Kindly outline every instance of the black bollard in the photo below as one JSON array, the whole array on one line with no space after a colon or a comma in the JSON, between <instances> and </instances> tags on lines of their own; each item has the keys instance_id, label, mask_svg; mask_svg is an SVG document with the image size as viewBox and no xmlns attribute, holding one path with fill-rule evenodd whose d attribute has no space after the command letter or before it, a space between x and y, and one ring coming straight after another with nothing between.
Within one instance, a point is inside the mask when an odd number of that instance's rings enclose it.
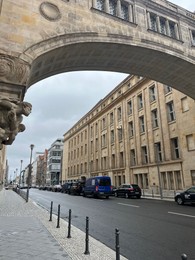
<instances>
[{"instance_id":1,"label":"black bollard","mask_svg":"<svg viewBox=\"0 0 195 260\"><path fill-rule=\"evenodd\" d=\"M120 260L120 251L119 238L119 234L120 234L118 229L115 229L116 241L116 260Z\"/></svg>"},{"instance_id":2,"label":"black bollard","mask_svg":"<svg viewBox=\"0 0 195 260\"><path fill-rule=\"evenodd\" d=\"M69 216L68 229L68 234L67 238L71 238L71 209L69 209Z\"/></svg>"},{"instance_id":3,"label":"black bollard","mask_svg":"<svg viewBox=\"0 0 195 260\"><path fill-rule=\"evenodd\" d=\"M182 254L181 257L182 260L187 260L187 255L186 254Z\"/></svg>"},{"instance_id":4,"label":"black bollard","mask_svg":"<svg viewBox=\"0 0 195 260\"><path fill-rule=\"evenodd\" d=\"M50 213L50 217L49 221L52 221L52 217L53 205L53 201L51 201Z\"/></svg>"},{"instance_id":5,"label":"black bollard","mask_svg":"<svg viewBox=\"0 0 195 260\"><path fill-rule=\"evenodd\" d=\"M58 206L58 211L57 224L56 228L60 228L60 203Z\"/></svg>"},{"instance_id":6,"label":"black bollard","mask_svg":"<svg viewBox=\"0 0 195 260\"><path fill-rule=\"evenodd\" d=\"M89 249L89 217L86 217L86 233L85 246L85 250L84 254L89 255L90 254Z\"/></svg>"}]
</instances>

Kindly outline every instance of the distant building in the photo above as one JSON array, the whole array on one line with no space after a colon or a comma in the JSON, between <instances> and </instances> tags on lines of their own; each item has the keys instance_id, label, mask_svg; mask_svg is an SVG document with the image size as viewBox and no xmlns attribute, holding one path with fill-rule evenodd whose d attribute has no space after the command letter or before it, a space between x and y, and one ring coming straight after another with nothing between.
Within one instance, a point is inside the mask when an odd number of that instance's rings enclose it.
<instances>
[{"instance_id":1,"label":"distant building","mask_svg":"<svg viewBox=\"0 0 195 260\"><path fill-rule=\"evenodd\" d=\"M36 159L37 163L36 176L36 185L39 186L45 186L46 184L47 168L48 152L46 149L45 152L42 154L38 155Z\"/></svg>"},{"instance_id":2,"label":"distant building","mask_svg":"<svg viewBox=\"0 0 195 260\"><path fill-rule=\"evenodd\" d=\"M102 175L107 175L111 177L113 185L118 186L123 183L138 183L142 189L159 193L161 187L164 192L180 190L195 184L195 105L194 100L168 86L162 84L149 79L136 76L129 76L123 81L85 115L68 131L64 135L64 140L62 177L62 181L79 179L83 176L88 177Z\"/></svg>"},{"instance_id":3,"label":"distant building","mask_svg":"<svg viewBox=\"0 0 195 260\"><path fill-rule=\"evenodd\" d=\"M7 178L8 178L7 171L8 168L6 160L6 146L3 146L2 150L0 150L0 190L3 185L4 184L8 181Z\"/></svg>"},{"instance_id":4,"label":"distant building","mask_svg":"<svg viewBox=\"0 0 195 260\"><path fill-rule=\"evenodd\" d=\"M63 147L63 138L58 138L51 146L48 150L47 169L47 171L46 184L53 185L58 184L60 183L61 167L61 162Z\"/></svg>"}]
</instances>

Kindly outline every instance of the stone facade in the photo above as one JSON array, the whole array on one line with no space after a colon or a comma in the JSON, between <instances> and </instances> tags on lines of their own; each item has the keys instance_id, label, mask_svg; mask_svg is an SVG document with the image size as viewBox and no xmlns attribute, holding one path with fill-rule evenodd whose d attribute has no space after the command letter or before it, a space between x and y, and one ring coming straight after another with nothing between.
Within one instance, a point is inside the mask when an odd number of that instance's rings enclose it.
<instances>
[{"instance_id":1,"label":"stone facade","mask_svg":"<svg viewBox=\"0 0 195 260\"><path fill-rule=\"evenodd\" d=\"M64 152L62 175L62 181L79 179L83 176L87 177L91 176L106 175L111 176L113 185L118 186L123 183L138 183L141 188L159 193L159 187L163 189L163 192L181 190L195 184L195 163L193 159L195 155L195 104L193 99L170 87L149 79L136 76L129 76L122 82L100 102L95 106L68 131L64 136Z\"/></svg>"},{"instance_id":2,"label":"stone facade","mask_svg":"<svg viewBox=\"0 0 195 260\"><path fill-rule=\"evenodd\" d=\"M165 0L70 0L48 1L0 0L0 7L0 83L1 99L8 99L14 104L23 101L27 88L40 80L59 73L71 71L86 70L103 70L121 72L144 76L176 88L190 97L195 98L195 75L194 71L195 65L195 14ZM10 140L5 144L10 144L21 129L6 129L2 126L2 141L7 140L7 131L10 131ZM0 119L0 127L3 124Z\"/></svg>"}]
</instances>

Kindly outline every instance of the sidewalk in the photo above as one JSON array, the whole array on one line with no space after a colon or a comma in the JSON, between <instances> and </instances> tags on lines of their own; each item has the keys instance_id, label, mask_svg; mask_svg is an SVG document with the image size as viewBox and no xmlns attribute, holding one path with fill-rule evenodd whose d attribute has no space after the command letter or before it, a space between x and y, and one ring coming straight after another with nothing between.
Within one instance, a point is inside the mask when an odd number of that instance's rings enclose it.
<instances>
[{"instance_id":1,"label":"sidewalk","mask_svg":"<svg viewBox=\"0 0 195 260\"><path fill-rule=\"evenodd\" d=\"M84 255L85 247L85 233L73 226L71 226L71 238L67 238L68 223L60 218L60 228L56 228L56 216L53 215L53 221L49 222L49 214L47 211L40 207L30 200L27 204L18 194L10 190L2 190L0 193L0 260L24 260L28 259L45 260L71 260L69 259L78 260L82 259L99 260L116 260L116 254L113 250L91 237L89 237L89 249L90 255ZM121 256L119 260L124 260L127 259Z\"/></svg>"}]
</instances>

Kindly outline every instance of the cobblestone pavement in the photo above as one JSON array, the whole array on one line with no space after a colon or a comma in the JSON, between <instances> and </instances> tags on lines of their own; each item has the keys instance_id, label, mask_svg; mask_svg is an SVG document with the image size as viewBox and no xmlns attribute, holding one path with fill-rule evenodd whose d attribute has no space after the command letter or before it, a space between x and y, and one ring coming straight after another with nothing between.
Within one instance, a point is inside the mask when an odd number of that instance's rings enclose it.
<instances>
[{"instance_id":1,"label":"cobblestone pavement","mask_svg":"<svg viewBox=\"0 0 195 260\"><path fill-rule=\"evenodd\" d=\"M68 223L60 218L60 228L56 228L56 217L54 214L53 217L54 221L49 222L49 213L44 209L37 205L31 200L27 203L16 193L10 190L2 190L0 193L0 260L9 260L13 259L18 260L36 259L37 260L66 260L72 259L75 260L85 259L98 260L116 260L116 254L113 250L91 237L89 237L89 248L90 254L88 255L84 254L85 248L85 233L73 226L71 226L71 238L67 238ZM119 259L124 260L126 259L122 255Z\"/></svg>"}]
</instances>

